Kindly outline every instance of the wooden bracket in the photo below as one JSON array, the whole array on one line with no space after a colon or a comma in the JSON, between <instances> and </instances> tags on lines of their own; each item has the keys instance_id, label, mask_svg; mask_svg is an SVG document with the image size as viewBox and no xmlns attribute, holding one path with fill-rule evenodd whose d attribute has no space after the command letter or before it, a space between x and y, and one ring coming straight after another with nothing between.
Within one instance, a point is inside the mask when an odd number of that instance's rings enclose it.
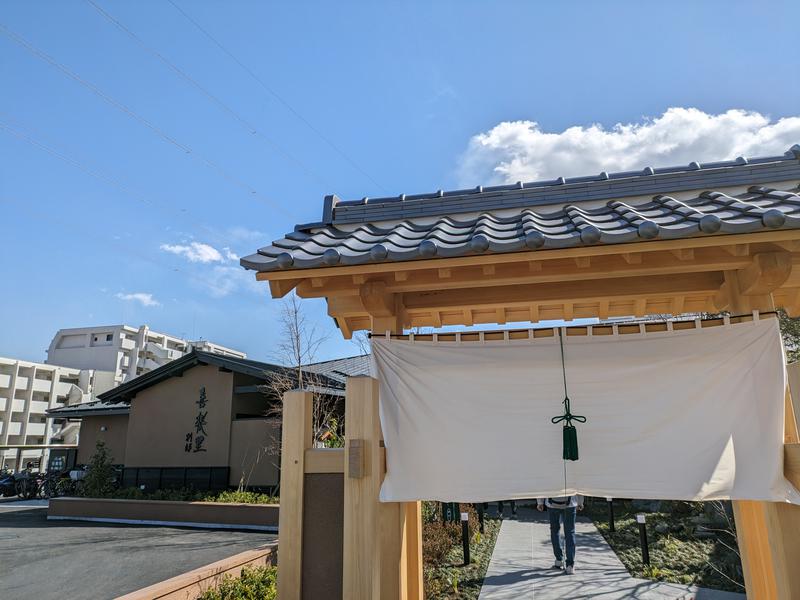
<instances>
[{"instance_id":1,"label":"wooden bracket","mask_svg":"<svg viewBox=\"0 0 800 600\"><path fill-rule=\"evenodd\" d=\"M387 317L396 315L395 295L387 292L387 284L383 281L370 281L363 284L358 292L365 309L371 316L378 317Z\"/></svg>"},{"instance_id":2,"label":"wooden bracket","mask_svg":"<svg viewBox=\"0 0 800 600\"><path fill-rule=\"evenodd\" d=\"M792 257L788 252L767 252L753 255L753 263L739 272L739 292L744 295L761 295L770 293L782 285L789 278L792 268Z\"/></svg>"}]
</instances>

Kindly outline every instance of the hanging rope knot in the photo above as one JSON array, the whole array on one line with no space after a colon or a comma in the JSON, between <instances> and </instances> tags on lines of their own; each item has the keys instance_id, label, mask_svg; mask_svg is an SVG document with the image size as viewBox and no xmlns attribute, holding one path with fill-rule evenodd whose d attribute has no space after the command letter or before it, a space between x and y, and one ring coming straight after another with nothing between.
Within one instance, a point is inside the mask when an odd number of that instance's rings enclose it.
<instances>
[{"instance_id":1,"label":"hanging rope knot","mask_svg":"<svg viewBox=\"0 0 800 600\"><path fill-rule=\"evenodd\" d=\"M574 415L570 412L570 400L566 396L563 402L565 409L565 414L551 418L551 423L556 424L563 421L565 426L572 426L572 421L580 423L586 423L586 416Z\"/></svg>"},{"instance_id":2,"label":"hanging rope knot","mask_svg":"<svg viewBox=\"0 0 800 600\"><path fill-rule=\"evenodd\" d=\"M570 400L568 396L565 363L563 339L563 332L559 329L559 340L560 344L562 369L565 397L563 401L564 409L564 414L552 418L551 422L555 424L563 422L563 460L578 460L579 456L577 438L577 431L572 422L585 423L587 419L585 416L577 415L573 415L570 410ZM566 478L565 480L565 490L566 488Z\"/></svg>"}]
</instances>

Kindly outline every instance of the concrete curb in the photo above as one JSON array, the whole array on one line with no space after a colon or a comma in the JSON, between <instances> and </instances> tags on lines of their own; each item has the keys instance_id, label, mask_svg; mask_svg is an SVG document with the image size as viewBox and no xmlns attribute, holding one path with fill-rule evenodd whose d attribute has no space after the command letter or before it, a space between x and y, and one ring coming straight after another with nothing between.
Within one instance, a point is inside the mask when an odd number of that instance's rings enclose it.
<instances>
[{"instance_id":1,"label":"concrete curb","mask_svg":"<svg viewBox=\"0 0 800 600\"><path fill-rule=\"evenodd\" d=\"M273 565L277 563L277 541L254 550L246 551L130 593L119 597L115 600L193 600L197 598L209 589L219 584L226 575L234 577L238 577L245 566L254 566Z\"/></svg>"},{"instance_id":2,"label":"concrete curb","mask_svg":"<svg viewBox=\"0 0 800 600\"><path fill-rule=\"evenodd\" d=\"M213 529L252 530L273 533L278 533L278 526L238 524L206 523L200 522L173 521L151 520L94 517L59 516L48 516L46 520L53 521L76 521L138 525L144 525L174 527Z\"/></svg>"}]
</instances>

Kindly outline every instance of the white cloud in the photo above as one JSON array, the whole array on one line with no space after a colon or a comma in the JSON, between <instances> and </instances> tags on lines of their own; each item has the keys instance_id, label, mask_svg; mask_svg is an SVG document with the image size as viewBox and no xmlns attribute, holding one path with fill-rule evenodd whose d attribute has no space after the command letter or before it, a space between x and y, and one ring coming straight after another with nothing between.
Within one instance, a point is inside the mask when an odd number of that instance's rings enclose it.
<instances>
[{"instance_id":1,"label":"white cloud","mask_svg":"<svg viewBox=\"0 0 800 600\"><path fill-rule=\"evenodd\" d=\"M212 296L219 298L227 296L236 291L243 289L257 293L266 294L268 287L261 282L256 281L253 273L238 266L227 266L217 265L202 275L202 284Z\"/></svg>"},{"instance_id":2,"label":"white cloud","mask_svg":"<svg viewBox=\"0 0 800 600\"><path fill-rule=\"evenodd\" d=\"M187 245L175 244L176 245L166 244L160 246L161 250L185 257L191 262L209 263L214 262L224 262L223 256L217 249L210 245L197 242L191 242Z\"/></svg>"},{"instance_id":3,"label":"white cloud","mask_svg":"<svg viewBox=\"0 0 800 600\"><path fill-rule=\"evenodd\" d=\"M239 255L229 247L225 246L219 249L208 244L197 242L185 242L181 244L164 244L160 246L161 250L185 257L191 262L201 264L194 268L195 275L191 278L213 297L222 298L240 290L266 294L267 286L256 281L252 272L245 270L238 265Z\"/></svg>"},{"instance_id":4,"label":"white cloud","mask_svg":"<svg viewBox=\"0 0 800 600\"><path fill-rule=\"evenodd\" d=\"M227 236L237 241L248 241L246 242L258 241L263 242L268 237L267 234L257 230L252 230L245 227L238 226L232 227L227 230Z\"/></svg>"},{"instance_id":5,"label":"white cloud","mask_svg":"<svg viewBox=\"0 0 800 600\"><path fill-rule=\"evenodd\" d=\"M151 293L138 292L134 293L120 293L122 292L116 294L116 298L126 301L137 302L146 307L154 307L161 306L161 303L156 300Z\"/></svg>"},{"instance_id":6,"label":"white cloud","mask_svg":"<svg viewBox=\"0 0 800 600\"><path fill-rule=\"evenodd\" d=\"M469 186L595 174L601 171L615 171L664 166L683 165L695 161L706 162L746 156L779 155L800 140L800 117L788 117L773 121L760 113L742 110L731 110L718 114L709 114L697 109L676 107L655 118L645 118L638 123L616 124L608 130L597 124L570 127L561 132L544 132L535 121L501 122L490 130L472 137L460 163L459 176L462 185Z\"/></svg>"}]
</instances>

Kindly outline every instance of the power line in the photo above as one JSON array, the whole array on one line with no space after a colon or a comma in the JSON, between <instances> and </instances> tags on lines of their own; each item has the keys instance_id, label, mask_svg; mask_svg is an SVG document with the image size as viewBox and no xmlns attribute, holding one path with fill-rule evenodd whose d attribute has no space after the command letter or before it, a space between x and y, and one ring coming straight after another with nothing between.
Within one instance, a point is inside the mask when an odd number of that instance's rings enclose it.
<instances>
[{"instance_id":1,"label":"power line","mask_svg":"<svg viewBox=\"0 0 800 600\"><path fill-rule=\"evenodd\" d=\"M77 168L95 179L118 188L132 198L149 206L161 212L166 213L162 208L160 203L155 202L137 192L117 178L85 164L69 156L63 152L36 139L33 135L18 124L12 125L0 119L0 128L16 138L26 142ZM221 236L216 232L199 221L189 218L193 225L207 231L212 237L228 246L234 245L228 239ZM170 211L182 218L188 218L190 214L186 211Z\"/></svg>"},{"instance_id":2,"label":"power line","mask_svg":"<svg viewBox=\"0 0 800 600\"><path fill-rule=\"evenodd\" d=\"M347 161L351 166L384 192L389 193L387 189L379 183L342 149L319 130L271 87L269 86L249 68L177 4L172 0L167 1L210 40L253 79L269 94L273 97L329 146Z\"/></svg>"},{"instance_id":3,"label":"power line","mask_svg":"<svg viewBox=\"0 0 800 600\"><path fill-rule=\"evenodd\" d=\"M163 269L172 272L180 272L185 273L186 277L196 282L202 282L198 278L183 271L177 267L169 266L151 257L144 254L137 248L125 243L120 239L113 236L106 236L107 240L118 246L122 247L126 252ZM15 204L21 207L30 214L41 220L45 220L57 225L63 225L63 221L55 218L50 214L35 208L38 203L31 201L14 200L7 198L0 198L0 202L4 202L8 204ZM69 225L90 234L85 237L93 241L97 240L97 231L86 226L80 222L76 222Z\"/></svg>"},{"instance_id":4,"label":"power line","mask_svg":"<svg viewBox=\"0 0 800 600\"><path fill-rule=\"evenodd\" d=\"M262 139L273 149L298 166L308 175L322 185L331 188L330 184L326 181L302 161L284 149L273 140L265 135L253 124L172 62L154 48L148 45L135 33L101 7L93 0L84 0L91 6L104 18L132 38L138 46L159 60L177 75L196 89L235 120L250 134Z\"/></svg>"},{"instance_id":5,"label":"power line","mask_svg":"<svg viewBox=\"0 0 800 600\"><path fill-rule=\"evenodd\" d=\"M178 141L148 120L137 113L121 102L115 99L90 82L84 79L64 65L43 51L37 48L1 23L0 24L0 32L34 56L49 64L91 91L96 95L114 107L146 127L156 134L163 140L171 144L218 173L222 177L234 185L247 191L252 195L272 204L282 213L291 218L296 218L292 214L285 210L281 204L263 195L254 188L231 174L211 160L197 153L190 147Z\"/></svg>"}]
</instances>

